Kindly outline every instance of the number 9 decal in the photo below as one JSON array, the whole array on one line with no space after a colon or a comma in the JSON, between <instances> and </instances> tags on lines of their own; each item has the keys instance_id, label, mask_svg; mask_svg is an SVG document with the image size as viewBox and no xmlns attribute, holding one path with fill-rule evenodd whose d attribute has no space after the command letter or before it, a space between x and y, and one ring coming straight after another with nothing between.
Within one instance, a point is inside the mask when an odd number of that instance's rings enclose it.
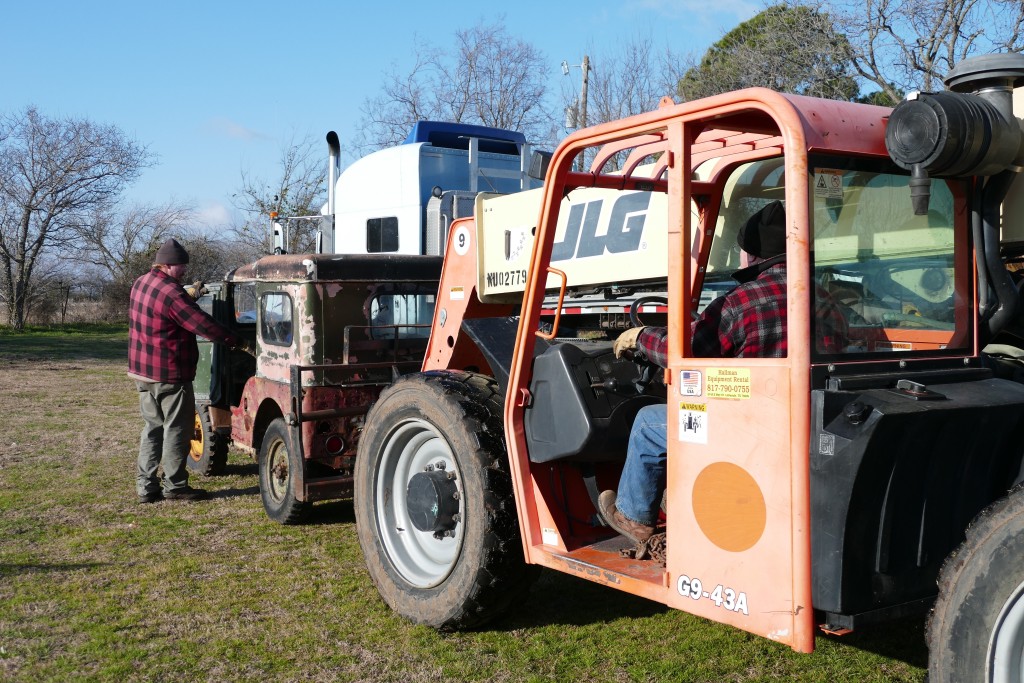
<instances>
[{"instance_id":1,"label":"number 9 decal","mask_svg":"<svg viewBox=\"0 0 1024 683\"><path fill-rule=\"evenodd\" d=\"M468 228L464 226L460 226L455 232L453 236L452 241L456 254L463 257L469 251L470 245L470 232Z\"/></svg>"}]
</instances>

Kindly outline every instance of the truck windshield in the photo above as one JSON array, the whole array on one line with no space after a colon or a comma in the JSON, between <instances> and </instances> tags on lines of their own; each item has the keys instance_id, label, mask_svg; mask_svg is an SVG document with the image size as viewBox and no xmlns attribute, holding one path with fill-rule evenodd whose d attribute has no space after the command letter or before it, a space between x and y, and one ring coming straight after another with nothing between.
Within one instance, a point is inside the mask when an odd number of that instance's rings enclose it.
<instances>
[{"instance_id":1,"label":"truck windshield","mask_svg":"<svg viewBox=\"0 0 1024 683\"><path fill-rule=\"evenodd\" d=\"M813 239L811 262L816 288L814 310L838 309L847 323L846 337L837 355L936 352L968 347L972 335L965 304L970 298L970 266L966 236L965 187L959 182L933 178L928 215L915 215L912 210L907 174L891 165L825 157L809 159L810 204ZM954 228L958 214L962 223L959 234Z\"/></svg>"}]
</instances>

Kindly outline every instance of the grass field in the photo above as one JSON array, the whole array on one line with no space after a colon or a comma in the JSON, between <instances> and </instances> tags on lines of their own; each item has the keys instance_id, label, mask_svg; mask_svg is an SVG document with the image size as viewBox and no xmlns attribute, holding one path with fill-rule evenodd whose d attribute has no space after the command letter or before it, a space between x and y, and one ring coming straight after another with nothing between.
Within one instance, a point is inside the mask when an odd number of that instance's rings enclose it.
<instances>
[{"instance_id":1,"label":"grass field","mask_svg":"<svg viewBox=\"0 0 1024 683\"><path fill-rule=\"evenodd\" d=\"M17 334L0 328L0 681L665 681L720 682L775 681L922 681L926 658L920 619L837 638L818 636L816 653L801 656L778 644L576 578L545 570L527 600L505 618L473 633L440 634L398 618L382 604L363 566L350 502L319 503L308 525L284 528L267 520L260 503L256 469L250 457L232 453L227 476L191 481L214 492L212 499L197 503L167 502L142 507L135 502L134 461L141 424L134 387L125 376L126 332L117 328L88 327L63 332L36 330Z\"/></svg>"}]
</instances>

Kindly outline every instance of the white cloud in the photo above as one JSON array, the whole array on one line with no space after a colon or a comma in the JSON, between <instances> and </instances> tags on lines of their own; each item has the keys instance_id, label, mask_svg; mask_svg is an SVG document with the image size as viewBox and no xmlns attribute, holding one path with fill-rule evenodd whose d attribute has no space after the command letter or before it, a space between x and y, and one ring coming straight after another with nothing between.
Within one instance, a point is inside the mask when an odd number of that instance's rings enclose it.
<instances>
[{"instance_id":1,"label":"white cloud","mask_svg":"<svg viewBox=\"0 0 1024 683\"><path fill-rule=\"evenodd\" d=\"M203 129L214 134L234 139L247 140L259 140L270 139L270 136L246 127L232 120L222 117L208 119L203 125Z\"/></svg>"},{"instance_id":2,"label":"white cloud","mask_svg":"<svg viewBox=\"0 0 1024 683\"><path fill-rule=\"evenodd\" d=\"M196 221L199 225L209 228L221 227L230 224L232 217L232 210L224 204L217 202L211 202L202 206L196 213Z\"/></svg>"}]
</instances>

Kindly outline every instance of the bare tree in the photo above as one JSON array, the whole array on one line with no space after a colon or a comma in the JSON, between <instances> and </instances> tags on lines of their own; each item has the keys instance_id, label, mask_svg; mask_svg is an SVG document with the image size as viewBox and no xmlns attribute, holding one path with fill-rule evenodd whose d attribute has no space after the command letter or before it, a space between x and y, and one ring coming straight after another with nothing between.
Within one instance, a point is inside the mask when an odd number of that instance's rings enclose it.
<instances>
[{"instance_id":1,"label":"bare tree","mask_svg":"<svg viewBox=\"0 0 1024 683\"><path fill-rule=\"evenodd\" d=\"M951 68L970 55L992 52L1021 52L1024 48L1024 4L1018 0L862 0L861 4L846 2L829 2L840 29L848 36L852 47L851 60L859 75L885 93L891 102L899 101L905 93L914 90L934 91L942 88L942 80Z\"/></svg>"},{"instance_id":2,"label":"bare tree","mask_svg":"<svg viewBox=\"0 0 1024 683\"><path fill-rule=\"evenodd\" d=\"M589 79L587 113L587 124L592 125L619 119L656 109L662 96L671 96L675 91L675 80L667 85L659 72L659 61L654 52L651 38L636 36L619 46L618 50L606 53L590 49L592 69Z\"/></svg>"},{"instance_id":3,"label":"bare tree","mask_svg":"<svg viewBox=\"0 0 1024 683\"><path fill-rule=\"evenodd\" d=\"M552 115L546 104L547 91L544 74L548 67L544 54L531 44L508 34L503 19L491 24L479 24L471 28L456 31L452 49L447 51L422 42L415 48L415 63L407 73L401 73L393 68L386 73L381 93L365 101L361 108L363 116L353 147L361 154L398 144L403 141L416 121L428 119L477 124L521 131L532 141L549 141L552 136Z\"/></svg>"},{"instance_id":4,"label":"bare tree","mask_svg":"<svg viewBox=\"0 0 1024 683\"><path fill-rule=\"evenodd\" d=\"M235 208L243 214L241 221L232 226L230 230L238 241L250 246L255 254L271 253L273 249L270 215L274 213L279 216L316 216L326 201L327 165L326 144L309 134L297 141L294 137L282 147L278 176L270 180L254 176L244 169L241 174L241 185L233 195ZM311 221L297 222L288 251L303 253L313 251L316 227Z\"/></svg>"},{"instance_id":5,"label":"bare tree","mask_svg":"<svg viewBox=\"0 0 1024 683\"><path fill-rule=\"evenodd\" d=\"M847 39L837 30L831 14L804 4L794 3L773 5L729 32L705 52L699 63L694 63L679 81L678 93L685 101L748 87L761 86L784 92L844 100L854 99L860 92L850 64L851 51Z\"/></svg>"},{"instance_id":6,"label":"bare tree","mask_svg":"<svg viewBox=\"0 0 1024 683\"><path fill-rule=\"evenodd\" d=\"M136 178L141 170L152 162L146 148L129 139L116 126L96 124L85 119L49 119L30 106L22 112L0 116L0 265L4 289L0 294L7 305L8 323L16 329L24 328L26 298L37 262L49 250L59 249L75 238L95 207L111 204L125 186Z\"/></svg>"},{"instance_id":7,"label":"bare tree","mask_svg":"<svg viewBox=\"0 0 1024 683\"><path fill-rule=\"evenodd\" d=\"M80 248L72 249L65 255L65 259L94 266L104 279L128 281L138 275L136 263L141 256L145 261L173 232L175 236L193 219L192 207L171 200L162 206L135 204L123 207L97 207L88 221L77 230L81 240Z\"/></svg>"}]
</instances>

